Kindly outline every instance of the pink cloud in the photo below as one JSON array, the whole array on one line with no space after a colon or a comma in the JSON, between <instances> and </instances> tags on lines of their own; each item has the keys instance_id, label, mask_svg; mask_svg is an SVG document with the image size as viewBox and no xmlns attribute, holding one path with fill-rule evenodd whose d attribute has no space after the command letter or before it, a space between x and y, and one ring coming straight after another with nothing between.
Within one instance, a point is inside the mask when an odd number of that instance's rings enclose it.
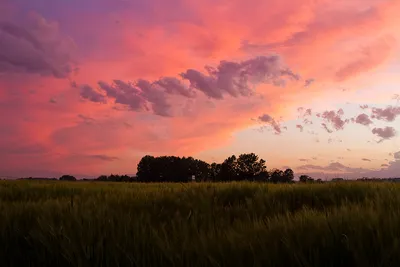
<instances>
[{"instance_id":1,"label":"pink cloud","mask_svg":"<svg viewBox=\"0 0 400 267\"><path fill-rule=\"evenodd\" d=\"M371 117L375 119L387 121L391 122L395 120L400 114L400 107L397 107L389 106L384 109L380 108L372 108L372 113Z\"/></svg>"},{"instance_id":2,"label":"pink cloud","mask_svg":"<svg viewBox=\"0 0 400 267\"><path fill-rule=\"evenodd\" d=\"M164 77L152 82L143 79L139 79L135 82L126 82L119 80L114 80L112 85L101 81L98 83L100 88L106 94L101 93L87 85L81 86L81 96L86 99L96 102L105 102L105 98L114 98L114 103L128 107L129 110L138 111L150 110L149 103L154 114L167 117L172 116L171 105L167 101L168 95L178 95L185 98L191 98L195 97L197 92L201 92L210 99L222 100L225 95L236 97L242 96L247 97L253 96L255 92L254 86L261 83L272 84L278 86L283 86L287 79L292 80L299 80L298 76L291 70L282 64L279 56L262 56L239 62L221 61L217 67L205 66L206 74L193 69L188 69L180 75L182 79L171 77ZM187 81L188 85L183 82Z\"/></svg>"},{"instance_id":3,"label":"pink cloud","mask_svg":"<svg viewBox=\"0 0 400 267\"><path fill-rule=\"evenodd\" d=\"M269 115L268 114L264 114L260 116L259 115L258 119L261 123L265 123L271 125L275 132L275 134L281 134L282 132L282 128L280 124L273 118Z\"/></svg>"},{"instance_id":4,"label":"pink cloud","mask_svg":"<svg viewBox=\"0 0 400 267\"><path fill-rule=\"evenodd\" d=\"M356 123L367 126L373 123L372 121L367 114L363 113L363 114L358 115L355 120Z\"/></svg>"},{"instance_id":5,"label":"pink cloud","mask_svg":"<svg viewBox=\"0 0 400 267\"><path fill-rule=\"evenodd\" d=\"M297 128L301 131L299 132L303 132L303 128L305 128L301 125L297 124L296 127Z\"/></svg>"},{"instance_id":6,"label":"pink cloud","mask_svg":"<svg viewBox=\"0 0 400 267\"><path fill-rule=\"evenodd\" d=\"M386 127L384 128L373 128L372 131L373 134L376 135L382 139L379 142L393 138L395 135L396 137L396 130L392 127Z\"/></svg>"},{"instance_id":7,"label":"pink cloud","mask_svg":"<svg viewBox=\"0 0 400 267\"><path fill-rule=\"evenodd\" d=\"M327 123L330 123L334 129L335 130L342 130L344 129L344 125L350 121L346 119L344 120L342 119L343 113L344 115L343 109L339 109L338 111L330 110L332 111L324 111L323 113L317 114L317 117L319 117L323 119L326 123L322 123L321 124L325 130L329 133L330 133L334 132L332 130L328 128Z\"/></svg>"}]
</instances>

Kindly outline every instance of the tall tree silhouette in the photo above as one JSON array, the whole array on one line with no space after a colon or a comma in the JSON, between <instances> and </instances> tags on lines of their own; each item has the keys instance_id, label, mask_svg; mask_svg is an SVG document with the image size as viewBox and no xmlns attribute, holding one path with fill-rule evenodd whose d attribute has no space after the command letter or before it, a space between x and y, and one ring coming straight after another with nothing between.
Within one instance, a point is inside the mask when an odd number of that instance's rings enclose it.
<instances>
[{"instance_id":1,"label":"tall tree silhouette","mask_svg":"<svg viewBox=\"0 0 400 267\"><path fill-rule=\"evenodd\" d=\"M252 153L248 153L250 154L242 154L237 158L236 165L237 171L239 178L239 180L247 180L254 181L258 175L259 175L263 172L266 171L265 160L259 158L256 154Z\"/></svg>"},{"instance_id":2,"label":"tall tree silhouette","mask_svg":"<svg viewBox=\"0 0 400 267\"><path fill-rule=\"evenodd\" d=\"M235 155L231 155L233 156L228 157L221 165L220 171L218 176L218 180L221 181L234 181L238 180L238 176L237 161L236 162L237 159Z\"/></svg>"},{"instance_id":3,"label":"tall tree silhouette","mask_svg":"<svg viewBox=\"0 0 400 267\"><path fill-rule=\"evenodd\" d=\"M283 173L283 181L281 181L285 183L289 183L293 182L294 178L294 172L293 170L289 168L290 169L286 169Z\"/></svg>"}]
</instances>

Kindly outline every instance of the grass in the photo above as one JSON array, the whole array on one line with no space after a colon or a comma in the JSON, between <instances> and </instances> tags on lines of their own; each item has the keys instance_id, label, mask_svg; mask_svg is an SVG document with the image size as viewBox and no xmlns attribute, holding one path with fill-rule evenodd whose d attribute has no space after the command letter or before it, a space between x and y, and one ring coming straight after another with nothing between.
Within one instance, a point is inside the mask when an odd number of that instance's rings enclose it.
<instances>
[{"instance_id":1,"label":"grass","mask_svg":"<svg viewBox=\"0 0 400 267\"><path fill-rule=\"evenodd\" d=\"M388 183L340 183L301 185L271 185L248 183L206 184L143 184L28 181L0 181L0 266L184 266L297 266L301 267L316 266L326 267L351 266L400 266L400 185Z\"/></svg>"}]
</instances>

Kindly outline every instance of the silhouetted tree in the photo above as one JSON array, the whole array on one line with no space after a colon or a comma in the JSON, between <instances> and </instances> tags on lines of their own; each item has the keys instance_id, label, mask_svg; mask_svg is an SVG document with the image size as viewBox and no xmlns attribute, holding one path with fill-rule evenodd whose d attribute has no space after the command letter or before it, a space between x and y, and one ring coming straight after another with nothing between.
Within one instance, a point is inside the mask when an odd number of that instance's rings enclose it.
<instances>
[{"instance_id":1,"label":"silhouetted tree","mask_svg":"<svg viewBox=\"0 0 400 267\"><path fill-rule=\"evenodd\" d=\"M299 181L303 183L312 182L314 182L314 179L307 175L302 175L299 177Z\"/></svg>"},{"instance_id":2,"label":"silhouetted tree","mask_svg":"<svg viewBox=\"0 0 400 267\"><path fill-rule=\"evenodd\" d=\"M236 166L237 170L238 180L247 180L254 181L256 176L265 171L266 171L265 160L261 159L256 155L253 153L249 153L251 154L240 154L236 161Z\"/></svg>"},{"instance_id":3,"label":"silhouetted tree","mask_svg":"<svg viewBox=\"0 0 400 267\"><path fill-rule=\"evenodd\" d=\"M284 178L283 180L283 175L284 175L283 171L278 169L273 169L271 172L270 177L270 181L274 183L279 183L283 182Z\"/></svg>"},{"instance_id":4,"label":"silhouetted tree","mask_svg":"<svg viewBox=\"0 0 400 267\"><path fill-rule=\"evenodd\" d=\"M239 176L238 171L237 163L237 159L235 155L233 155L229 157L221 164L221 166L220 170L217 181L237 181Z\"/></svg>"},{"instance_id":5,"label":"silhouetted tree","mask_svg":"<svg viewBox=\"0 0 400 267\"><path fill-rule=\"evenodd\" d=\"M141 159L138 165L137 177L139 181L150 182L188 182L191 178L193 174L199 182L209 179L211 175L211 169L209 164L203 161L195 159L191 157L184 157L182 158L174 156L167 156L155 157L147 155Z\"/></svg>"},{"instance_id":6,"label":"silhouetted tree","mask_svg":"<svg viewBox=\"0 0 400 267\"><path fill-rule=\"evenodd\" d=\"M60 177L59 180L62 181L75 181L77 180L74 176L70 175L64 175Z\"/></svg>"},{"instance_id":7,"label":"silhouetted tree","mask_svg":"<svg viewBox=\"0 0 400 267\"><path fill-rule=\"evenodd\" d=\"M210 166L210 180L213 181L218 181L220 177L221 168L222 164L212 163Z\"/></svg>"},{"instance_id":8,"label":"silhouetted tree","mask_svg":"<svg viewBox=\"0 0 400 267\"><path fill-rule=\"evenodd\" d=\"M270 176L267 170L263 170L265 171L260 172L258 175L254 176L254 181L261 182L270 182Z\"/></svg>"},{"instance_id":9,"label":"silhouetted tree","mask_svg":"<svg viewBox=\"0 0 400 267\"><path fill-rule=\"evenodd\" d=\"M288 183L292 183L294 179L294 172L293 170L289 168L290 169L286 169L283 173L283 181L281 182Z\"/></svg>"},{"instance_id":10,"label":"silhouetted tree","mask_svg":"<svg viewBox=\"0 0 400 267\"><path fill-rule=\"evenodd\" d=\"M95 180L102 181L108 181L108 177L106 175L102 175L100 176Z\"/></svg>"},{"instance_id":11,"label":"silhouetted tree","mask_svg":"<svg viewBox=\"0 0 400 267\"><path fill-rule=\"evenodd\" d=\"M137 176L139 181L148 182L154 182L161 181L162 178L161 175L157 169L158 169L156 165L156 158L152 156L148 155L147 155L143 157L142 158L138 164L137 169Z\"/></svg>"}]
</instances>

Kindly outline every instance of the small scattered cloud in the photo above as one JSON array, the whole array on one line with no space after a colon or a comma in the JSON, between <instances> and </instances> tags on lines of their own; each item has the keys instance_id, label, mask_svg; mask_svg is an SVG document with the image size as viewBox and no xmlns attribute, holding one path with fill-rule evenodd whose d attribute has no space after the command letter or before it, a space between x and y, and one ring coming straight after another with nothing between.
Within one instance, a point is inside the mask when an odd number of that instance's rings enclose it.
<instances>
[{"instance_id":1,"label":"small scattered cloud","mask_svg":"<svg viewBox=\"0 0 400 267\"><path fill-rule=\"evenodd\" d=\"M330 129L328 127L326 123L321 123L321 124L324 130L325 129L328 133L332 133L333 131Z\"/></svg>"},{"instance_id":2,"label":"small scattered cloud","mask_svg":"<svg viewBox=\"0 0 400 267\"><path fill-rule=\"evenodd\" d=\"M309 79L306 79L304 85L304 87L308 87L312 85L315 81L315 79L311 79L313 78Z\"/></svg>"},{"instance_id":3,"label":"small scattered cloud","mask_svg":"<svg viewBox=\"0 0 400 267\"><path fill-rule=\"evenodd\" d=\"M132 124L128 123L129 122L125 122L123 123L126 128L132 128L133 127Z\"/></svg>"},{"instance_id":4,"label":"small scattered cloud","mask_svg":"<svg viewBox=\"0 0 400 267\"><path fill-rule=\"evenodd\" d=\"M373 123L373 122L369 117L367 114L363 113L361 114L359 114L354 121L356 122L354 123L360 124L366 126L367 126Z\"/></svg>"},{"instance_id":5,"label":"small scattered cloud","mask_svg":"<svg viewBox=\"0 0 400 267\"><path fill-rule=\"evenodd\" d=\"M96 122L97 121L93 118L87 116L81 115L83 114L78 114L78 117L82 120L84 124L90 125Z\"/></svg>"},{"instance_id":6,"label":"small scattered cloud","mask_svg":"<svg viewBox=\"0 0 400 267\"><path fill-rule=\"evenodd\" d=\"M306 125L310 125L314 123L310 120L306 118L303 120L303 123Z\"/></svg>"},{"instance_id":7,"label":"small scattered cloud","mask_svg":"<svg viewBox=\"0 0 400 267\"><path fill-rule=\"evenodd\" d=\"M119 158L118 157L103 155L89 155L88 157L95 159L97 159L103 161L111 161L109 162L119 160Z\"/></svg>"},{"instance_id":8,"label":"small scattered cloud","mask_svg":"<svg viewBox=\"0 0 400 267\"><path fill-rule=\"evenodd\" d=\"M396 130L392 127L388 127L388 126L384 128L373 128L372 131L373 134L376 135L381 138L381 140L377 142L382 142L382 141L390 139L396 136Z\"/></svg>"},{"instance_id":9,"label":"small scattered cloud","mask_svg":"<svg viewBox=\"0 0 400 267\"><path fill-rule=\"evenodd\" d=\"M310 159L300 158L299 161L304 162L308 162L309 160Z\"/></svg>"},{"instance_id":10,"label":"small scattered cloud","mask_svg":"<svg viewBox=\"0 0 400 267\"><path fill-rule=\"evenodd\" d=\"M86 99L92 102L99 103L106 103L106 97L88 85L82 85L80 88L80 96L84 99Z\"/></svg>"},{"instance_id":11,"label":"small scattered cloud","mask_svg":"<svg viewBox=\"0 0 400 267\"><path fill-rule=\"evenodd\" d=\"M297 111L300 113L299 118L304 118L310 116L312 116L312 109L310 108L305 109L304 107L301 107L297 108Z\"/></svg>"},{"instance_id":12,"label":"small scattered cloud","mask_svg":"<svg viewBox=\"0 0 400 267\"><path fill-rule=\"evenodd\" d=\"M400 107L397 107L389 106L384 109L380 108L372 108L372 113L371 118L379 120L382 120L390 122L394 121L400 114Z\"/></svg>"},{"instance_id":13,"label":"small scattered cloud","mask_svg":"<svg viewBox=\"0 0 400 267\"><path fill-rule=\"evenodd\" d=\"M341 143L344 141L342 140L341 139L336 137L337 138L328 138L328 143Z\"/></svg>"},{"instance_id":14,"label":"small scattered cloud","mask_svg":"<svg viewBox=\"0 0 400 267\"><path fill-rule=\"evenodd\" d=\"M269 124L274 130L275 134L281 134L282 132L282 128L281 126L274 118L267 114L264 114L260 116L259 115L258 120L259 122Z\"/></svg>"},{"instance_id":15,"label":"small scattered cloud","mask_svg":"<svg viewBox=\"0 0 400 267\"><path fill-rule=\"evenodd\" d=\"M363 161L371 162L371 159L366 158L362 158L362 162Z\"/></svg>"},{"instance_id":16,"label":"small scattered cloud","mask_svg":"<svg viewBox=\"0 0 400 267\"><path fill-rule=\"evenodd\" d=\"M301 125L300 124L296 125L296 129L297 128L301 131L299 132L303 132L303 128L305 128Z\"/></svg>"},{"instance_id":17,"label":"small scattered cloud","mask_svg":"<svg viewBox=\"0 0 400 267\"><path fill-rule=\"evenodd\" d=\"M344 114L344 113L343 109L339 109L338 111L330 110L332 111L326 111L322 113L318 113L317 116L318 117L322 118L326 123L325 123L321 123L322 127L329 133L333 133L333 130L329 129L327 125L328 122L333 128L336 131L344 129L344 125L350 121L347 119L345 120L341 118Z\"/></svg>"}]
</instances>

